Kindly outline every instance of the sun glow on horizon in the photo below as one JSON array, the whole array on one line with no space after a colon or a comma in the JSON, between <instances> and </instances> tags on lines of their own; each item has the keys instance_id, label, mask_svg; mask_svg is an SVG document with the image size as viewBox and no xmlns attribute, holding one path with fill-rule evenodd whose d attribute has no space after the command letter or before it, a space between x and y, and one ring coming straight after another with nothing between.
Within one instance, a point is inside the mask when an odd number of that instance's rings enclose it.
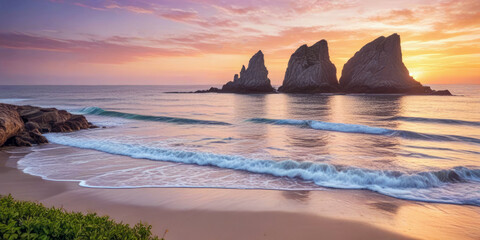
<instances>
[{"instance_id":1,"label":"sun glow on horizon","mask_svg":"<svg viewBox=\"0 0 480 240\"><path fill-rule=\"evenodd\" d=\"M419 76L420 78L423 72L421 71L415 70L413 71L409 71L409 75L415 79L415 80L420 81L419 78Z\"/></svg>"}]
</instances>

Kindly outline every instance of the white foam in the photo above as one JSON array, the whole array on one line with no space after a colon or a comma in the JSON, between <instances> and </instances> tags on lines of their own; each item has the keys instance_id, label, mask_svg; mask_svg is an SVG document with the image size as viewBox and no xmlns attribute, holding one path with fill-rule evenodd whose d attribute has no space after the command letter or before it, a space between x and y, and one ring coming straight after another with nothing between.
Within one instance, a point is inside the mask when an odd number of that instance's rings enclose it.
<instances>
[{"instance_id":1,"label":"white foam","mask_svg":"<svg viewBox=\"0 0 480 240\"><path fill-rule=\"evenodd\" d=\"M116 118L100 116L90 115L87 116L88 121L97 126L102 127L115 127L124 125L133 122L132 120Z\"/></svg>"},{"instance_id":2,"label":"white foam","mask_svg":"<svg viewBox=\"0 0 480 240\"><path fill-rule=\"evenodd\" d=\"M326 122L311 120L284 119L275 119L255 118L251 119L251 121L261 123L267 123L281 125L290 125L307 126L313 129L319 130L334 131L339 132L354 133L358 133L373 134L380 135L391 134L395 132L394 130L376 127L372 127L364 125L354 124L340 123Z\"/></svg>"},{"instance_id":3,"label":"white foam","mask_svg":"<svg viewBox=\"0 0 480 240\"><path fill-rule=\"evenodd\" d=\"M61 181L77 181L80 186L96 188L132 188L157 187L227 188L246 189L271 189L294 190L323 190L320 186L297 179L280 178L262 174L252 174L245 172L206 166L200 166L158 161L133 160L131 158L94 151L68 147L64 146L64 148L49 152L45 151L40 152L35 151L22 158L18 163L19 168L29 174L39 176L46 180Z\"/></svg>"},{"instance_id":4,"label":"white foam","mask_svg":"<svg viewBox=\"0 0 480 240\"><path fill-rule=\"evenodd\" d=\"M466 136L448 135L441 135L422 133L403 130L395 130L383 128L366 126L367 125L352 124L340 123L326 122L311 120L282 119L281 119L254 118L248 120L253 122L260 123L280 125L286 125L307 126L313 129L339 132L354 133L358 133L380 135L396 136L405 138L434 141L462 141L475 144L480 144L480 139Z\"/></svg>"},{"instance_id":5,"label":"white foam","mask_svg":"<svg viewBox=\"0 0 480 240\"><path fill-rule=\"evenodd\" d=\"M387 129L362 125L352 124L337 123L334 123L315 121L307 121L307 123L311 128L319 130L324 130L335 131L352 133L356 133L381 134L390 134L394 131Z\"/></svg>"},{"instance_id":6,"label":"white foam","mask_svg":"<svg viewBox=\"0 0 480 240\"><path fill-rule=\"evenodd\" d=\"M251 159L240 156L216 154L203 152L193 152L135 144L95 139L81 139L62 134L46 134L47 139L54 143L81 148L98 150L103 152L137 158L199 165L204 166L214 166L226 169L241 170L253 173L260 173L280 177L299 178L306 181L311 181L320 186L349 189L367 189L379 192L390 196L423 201L444 202L460 204L464 203L480 205L480 192L463 192L459 198L458 194L439 196L430 193L438 191L445 191L445 186L454 185L457 193L466 185L457 181L473 181L477 187L480 180L480 169L472 170L464 167L460 167L448 170L416 173L406 173L382 170L373 170L349 167L343 169L326 163L298 162L292 160L282 161L276 161L260 159Z\"/></svg>"}]
</instances>

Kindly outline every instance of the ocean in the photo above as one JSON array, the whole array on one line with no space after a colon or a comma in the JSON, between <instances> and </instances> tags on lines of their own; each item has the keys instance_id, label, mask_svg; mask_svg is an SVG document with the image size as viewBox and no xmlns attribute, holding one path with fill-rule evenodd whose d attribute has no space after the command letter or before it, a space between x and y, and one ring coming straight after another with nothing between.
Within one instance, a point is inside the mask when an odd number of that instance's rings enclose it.
<instances>
[{"instance_id":1,"label":"ocean","mask_svg":"<svg viewBox=\"0 0 480 240\"><path fill-rule=\"evenodd\" d=\"M82 187L111 188L175 187L330 191L334 189L361 189L407 200L480 206L480 85L432 85L433 89L449 89L455 96L352 95L269 94L253 94L249 95L208 93L197 94L165 92L206 90L211 86L0 86L0 102L22 105L53 107L84 115L99 128L69 133L50 133L45 135L52 144L32 147L27 155L18 161L18 168L29 174L56 181L77 181Z\"/></svg>"}]
</instances>

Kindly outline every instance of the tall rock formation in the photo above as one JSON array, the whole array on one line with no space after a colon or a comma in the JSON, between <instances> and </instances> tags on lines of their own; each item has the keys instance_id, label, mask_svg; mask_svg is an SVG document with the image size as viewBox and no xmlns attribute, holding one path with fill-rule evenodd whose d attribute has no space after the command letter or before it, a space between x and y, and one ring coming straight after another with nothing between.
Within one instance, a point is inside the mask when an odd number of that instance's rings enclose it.
<instances>
[{"instance_id":1,"label":"tall rock formation","mask_svg":"<svg viewBox=\"0 0 480 240\"><path fill-rule=\"evenodd\" d=\"M259 51L250 59L247 69L243 65L239 75L235 73L234 80L227 83L222 88L219 92L240 93L264 93L275 92L275 89L271 85L270 80L268 77L268 71L264 63L264 57L263 52Z\"/></svg>"},{"instance_id":2,"label":"tall rock formation","mask_svg":"<svg viewBox=\"0 0 480 240\"><path fill-rule=\"evenodd\" d=\"M280 92L293 93L310 93L333 92L339 91L339 86L336 74L336 68L329 58L328 46L326 40L322 40L311 46L303 45L300 47L291 55L285 75L283 84L279 89Z\"/></svg>"},{"instance_id":3,"label":"tall rock formation","mask_svg":"<svg viewBox=\"0 0 480 240\"><path fill-rule=\"evenodd\" d=\"M358 51L344 66L340 80L340 85L345 92L362 93L409 93L427 91L420 83L416 81L410 76L408 71L402 60L402 55L400 43L400 36L395 33L388 37L382 36L367 44Z\"/></svg>"}]
</instances>

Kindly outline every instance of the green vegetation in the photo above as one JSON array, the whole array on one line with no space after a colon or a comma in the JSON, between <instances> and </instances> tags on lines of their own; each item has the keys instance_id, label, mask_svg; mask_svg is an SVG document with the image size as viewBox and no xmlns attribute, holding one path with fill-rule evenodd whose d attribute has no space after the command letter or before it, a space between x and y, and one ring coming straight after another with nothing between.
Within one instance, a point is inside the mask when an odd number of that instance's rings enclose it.
<instances>
[{"instance_id":1,"label":"green vegetation","mask_svg":"<svg viewBox=\"0 0 480 240\"><path fill-rule=\"evenodd\" d=\"M127 239L147 240L160 239L152 234L150 225L146 225L140 222L131 228L128 224L116 223L107 216L101 217L93 213L87 215L77 212L67 212L63 209L53 208L47 208L38 203L19 201L15 200L10 196L0 196L0 239L10 240L15 239L37 239L41 240L52 239Z\"/></svg>"}]
</instances>

